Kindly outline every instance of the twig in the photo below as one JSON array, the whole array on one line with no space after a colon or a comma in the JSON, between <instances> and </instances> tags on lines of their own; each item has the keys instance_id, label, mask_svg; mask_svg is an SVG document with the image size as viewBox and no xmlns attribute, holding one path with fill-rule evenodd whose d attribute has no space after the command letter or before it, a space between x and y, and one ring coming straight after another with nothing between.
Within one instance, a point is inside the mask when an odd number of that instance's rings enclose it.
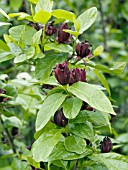
<instances>
[{"instance_id":1,"label":"twig","mask_svg":"<svg viewBox=\"0 0 128 170\"><path fill-rule=\"evenodd\" d=\"M101 18L102 28L103 32L104 44L104 50L107 51L108 51L107 42L107 38L106 29L105 31L106 24L104 18L103 12L103 8L101 0L99 0L99 7Z\"/></svg>"},{"instance_id":2,"label":"twig","mask_svg":"<svg viewBox=\"0 0 128 170\"><path fill-rule=\"evenodd\" d=\"M13 139L10 134L8 130L4 125L4 123L2 119L2 117L1 119L0 117L3 128L7 135L10 143L12 147L12 149L15 155L16 151L15 146L13 142Z\"/></svg>"},{"instance_id":3,"label":"twig","mask_svg":"<svg viewBox=\"0 0 128 170\"><path fill-rule=\"evenodd\" d=\"M78 160L78 158L75 162L73 170L77 170Z\"/></svg>"}]
</instances>

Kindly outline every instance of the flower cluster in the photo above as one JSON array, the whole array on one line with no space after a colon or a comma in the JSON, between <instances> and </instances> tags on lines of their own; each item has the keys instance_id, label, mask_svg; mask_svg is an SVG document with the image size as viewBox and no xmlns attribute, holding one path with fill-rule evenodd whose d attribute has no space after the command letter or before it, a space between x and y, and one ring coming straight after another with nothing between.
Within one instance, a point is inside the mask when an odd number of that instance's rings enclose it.
<instances>
[{"instance_id":1,"label":"flower cluster","mask_svg":"<svg viewBox=\"0 0 128 170\"><path fill-rule=\"evenodd\" d=\"M81 69L77 68L69 70L68 66L68 62L63 62L62 64L58 64L56 65L56 69L54 71L55 76L57 80L61 85L65 85L67 84L71 85L74 84L74 83L79 81L86 82L86 73L85 69Z\"/></svg>"}]
</instances>

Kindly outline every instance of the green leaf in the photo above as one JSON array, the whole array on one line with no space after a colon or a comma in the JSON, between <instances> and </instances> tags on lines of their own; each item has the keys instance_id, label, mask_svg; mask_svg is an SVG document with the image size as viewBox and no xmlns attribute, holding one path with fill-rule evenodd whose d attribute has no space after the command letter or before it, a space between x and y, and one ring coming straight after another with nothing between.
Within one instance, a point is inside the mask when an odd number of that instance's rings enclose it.
<instances>
[{"instance_id":1,"label":"green leaf","mask_svg":"<svg viewBox=\"0 0 128 170\"><path fill-rule=\"evenodd\" d=\"M95 57L96 56L100 55L103 51L104 50L103 46L98 46L94 51L93 53Z\"/></svg>"},{"instance_id":2,"label":"green leaf","mask_svg":"<svg viewBox=\"0 0 128 170\"><path fill-rule=\"evenodd\" d=\"M5 17L9 19L9 16L5 13L7 12L4 12L0 7L0 13L5 16Z\"/></svg>"},{"instance_id":3,"label":"green leaf","mask_svg":"<svg viewBox=\"0 0 128 170\"><path fill-rule=\"evenodd\" d=\"M49 53L51 54L46 54L46 56L37 62L35 73L36 73L36 78L39 79L43 80L47 79L50 75L52 71L52 68L55 67L56 63L60 63L64 61L65 61L66 57L67 56L63 54Z\"/></svg>"},{"instance_id":4,"label":"green leaf","mask_svg":"<svg viewBox=\"0 0 128 170\"><path fill-rule=\"evenodd\" d=\"M24 53L24 54L17 55L14 60L14 63L19 63L29 59L33 57L35 53L35 48L32 46L28 48Z\"/></svg>"},{"instance_id":5,"label":"green leaf","mask_svg":"<svg viewBox=\"0 0 128 170\"><path fill-rule=\"evenodd\" d=\"M43 104L37 115L36 124L36 131L38 131L42 129L47 123L54 114L59 108L64 101L66 97L66 95L60 93L56 93L54 94L53 94L49 96L45 99Z\"/></svg>"},{"instance_id":6,"label":"green leaf","mask_svg":"<svg viewBox=\"0 0 128 170\"><path fill-rule=\"evenodd\" d=\"M107 168L109 170L127 170L128 166L128 157L115 153L104 153L100 154L96 154L89 158L91 159L95 162L99 162L104 164Z\"/></svg>"},{"instance_id":7,"label":"green leaf","mask_svg":"<svg viewBox=\"0 0 128 170\"><path fill-rule=\"evenodd\" d=\"M38 31L34 34L34 35L32 39L32 45L35 46L41 43L41 41L42 29Z\"/></svg>"},{"instance_id":8,"label":"green leaf","mask_svg":"<svg viewBox=\"0 0 128 170\"><path fill-rule=\"evenodd\" d=\"M86 143L84 139L80 137L72 135L73 136L69 136L65 138L64 145L66 149L70 152L74 152L78 154L81 154L85 152L86 148Z\"/></svg>"},{"instance_id":9,"label":"green leaf","mask_svg":"<svg viewBox=\"0 0 128 170\"><path fill-rule=\"evenodd\" d=\"M4 51L9 52L10 50L7 44L1 40L0 41L0 52L6 52Z\"/></svg>"},{"instance_id":10,"label":"green leaf","mask_svg":"<svg viewBox=\"0 0 128 170\"><path fill-rule=\"evenodd\" d=\"M60 139L61 135L61 131L57 129L53 129L49 131L47 131L40 136L34 143L32 147L32 149L33 159L37 162L44 161L42 162L47 162L48 157L51 153L54 148Z\"/></svg>"},{"instance_id":11,"label":"green leaf","mask_svg":"<svg viewBox=\"0 0 128 170\"><path fill-rule=\"evenodd\" d=\"M33 28L29 26L25 25L18 25L20 26L16 26L9 29L9 32L12 38L18 42L22 43L26 45L31 45L31 42L32 38L37 31Z\"/></svg>"},{"instance_id":12,"label":"green leaf","mask_svg":"<svg viewBox=\"0 0 128 170\"><path fill-rule=\"evenodd\" d=\"M40 9L42 9L46 11L51 12L52 11L53 1L51 0L39 0L37 3L37 4L35 8L35 10L36 14L39 10L40 12Z\"/></svg>"},{"instance_id":13,"label":"green leaf","mask_svg":"<svg viewBox=\"0 0 128 170\"><path fill-rule=\"evenodd\" d=\"M78 123L72 124L74 123L69 124L69 128L70 132L76 135L77 136L82 137L80 138L85 138L91 141L95 140L94 139L94 133L92 124L90 122L86 121L85 123L79 124Z\"/></svg>"},{"instance_id":14,"label":"green leaf","mask_svg":"<svg viewBox=\"0 0 128 170\"><path fill-rule=\"evenodd\" d=\"M14 60L14 63L19 63L24 61L28 58L27 57L25 54L21 54L21 55L16 56Z\"/></svg>"},{"instance_id":15,"label":"green leaf","mask_svg":"<svg viewBox=\"0 0 128 170\"><path fill-rule=\"evenodd\" d=\"M77 37L79 36L77 35L81 34L79 32L66 29L63 29L64 32L67 32Z\"/></svg>"},{"instance_id":16,"label":"green leaf","mask_svg":"<svg viewBox=\"0 0 128 170\"><path fill-rule=\"evenodd\" d=\"M111 95L111 93L109 85L106 79L102 73L96 69L93 70L96 75L100 80L103 85L106 89L110 97Z\"/></svg>"},{"instance_id":17,"label":"green leaf","mask_svg":"<svg viewBox=\"0 0 128 170\"><path fill-rule=\"evenodd\" d=\"M21 159L14 158L12 162L11 167L13 170L23 170L24 169L25 170L29 170L29 166L28 162L20 160Z\"/></svg>"},{"instance_id":18,"label":"green leaf","mask_svg":"<svg viewBox=\"0 0 128 170\"><path fill-rule=\"evenodd\" d=\"M109 126L111 130L111 125L109 121L110 120L110 116L109 113L106 113L98 111L90 111L84 110L82 111L81 111L77 117L75 119L71 120L70 119L70 123L80 123L78 124L85 123L87 121L92 122L90 123L94 123L99 126L99 125L102 126Z\"/></svg>"},{"instance_id":19,"label":"green leaf","mask_svg":"<svg viewBox=\"0 0 128 170\"><path fill-rule=\"evenodd\" d=\"M92 151L86 148L85 153L81 154L77 154L72 152L67 151L64 146L64 143L63 142L59 142L55 147L52 152L48 159L48 161L51 161L49 162L56 160L73 160L77 159L82 158L92 153Z\"/></svg>"},{"instance_id":20,"label":"green leaf","mask_svg":"<svg viewBox=\"0 0 128 170\"><path fill-rule=\"evenodd\" d=\"M9 25L13 25L11 23L1 22L0 21L0 26Z\"/></svg>"},{"instance_id":21,"label":"green leaf","mask_svg":"<svg viewBox=\"0 0 128 170\"><path fill-rule=\"evenodd\" d=\"M29 14L22 12L18 12L20 13L10 13L9 16L11 18L18 17L18 20L22 20L27 19L25 20L33 21L32 15L31 17Z\"/></svg>"},{"instance_id":22,"label":"green leaf","mask_svg":"<svg viewBox=\"0 0 128 170\"><path fill-rule=\"evenodd\" d=\"M21 54L22 53L22 49L17 45L13 43L8 43L8 45L12 53L12 54L17 55Z\"/></svg>"},{"instance_id":23,"label":"green leaf","mask_svg":"<svg viewBox=\"0 0 128 170\"><path fill-rule=\"evenodd\" d=\"M42 10L41 8L34 16L33 19L37 22L38 22L42 24L46 24L51 17L51 13L47 11Z\"/></svg>"},{"instance_id":24,"label":"green leaf","mask_svg":"<svg viewBox=\"0 0 128 170\"><path fill-rule=\"evenodd\" d=\"M9 4L10 8L11 6L12 11L16 11L19 10L19 9L22 5L22 0L18 0L18 2L17 4L17 0L11 0Z\"/></svg>"},{"instance_id":25,"label":"green leaf","mask_svg":"<svg viewBox=\"0 0 128 170\"><path fill-rule=\"evenodd\" d=\"M102 71L103 72L112 74L117 75L123 74L121 73L123 72L126 65L126 62L114 62L112 67L109 68L103 65L99 64L95 64L95 63L91 61L92 62L88 61L90 62L87 62L87 65L93 68L95 68Z\"/></svg>"},{"instance_id":26,"label":"green leaf","mask_svg":"<svg viewBox=\"0 0 128 170\"><path fill-rule=\"evenodd\" d=\"M73 51L73 50L71 46L67 44L62 44L52 43L48 43L44 46L49 48L52 49L53 49L57 51L64 52L68 52L66 53L71 52Z\"/></svg>"},{"instance_id":27,"label":"green leaf","mask_svg":"<svg viewBox=\"0 0 128 170\"><path fill-rule=\"evenodd\" d=\"M38 4L36 3L40 0L29 0L29 2L36 4Z\"/></svg>"},{"instance_id":28,"label":"green leaf","mask_svg":"<svg viewBox=\"0 0 128 170\"><path fill-rule=\"evenodd\" d=\"M63 111L66 118L71 119L75 118L78 114L81 108L82 104L82 100L79 99L75 97L71 97L73 98L67 98L64 103L63 106Z\"/></svg>"},{"instance_id":29,"label":"green leaf","mask_svg":"<svg viewBox=\"0 0 128 170\"><path fill-rule=\"evenodd\" d=\"M0 63L11 59L14 58L14 55L12 55L12 52L2 52L4 53L0 53Z\"/></svg>"},{"instance_id":30,"label":"green leaf","mask_svg":"<svg viewBox=\"0 0 128 170\"><path fill-rule=\"evenodd\" d=\"M2 119L8 127L9 126L15 127L13 126L20 128L21 128L22 124L22 120L21 120L15 116L9 117L5 117L7 116L2 115Z\"/></svg>"},{"instance_id":31,"label":"green leaf","mask_svg":"<svg viewBox=\"0 0 128 170\"><path fill-rule=\"evenodd\" d=\"M71 21L72 22L74 22L75 18L76 20L76 15L74 13L61 9L57 9L52 11L52 15L57 18L60 18Z\"/></svg>"},{"instance_id":32,"label":"green leaf","mask_svg":"<svg viewBox=\"0 0 128 170\"><path fill-rule=\"evenodd\" d=\"M105 95L99 88L94 85L86 83L80 82L78 82L74 84L73 85L68 87L68 91L75 95L77 97L89 104L90 106L100 111L101 111L113 114L114 115L116 115L116 113L115 113L109 100Z\"/></svg>"},{"instance_id":33,"label":"green leaf","mask_svg":"<svg viewBox=\"0 0 128 170\"><path fill-rule=\"evenodd\" d=\"M80 15L77 19L75 25L76 30L81 34L86 30L93 24L97 17L97 8L95 7L93 7L89 9Z\"/></svg>"},{"instance_id":34,"label":"green leaf","mask_svg":"<svg viewBox=\"0 0 128 170\"><path fill-rule=\"evenodd\" d=\"M18 93L18 92L14 85L10 84L7 84L4 89L6 90L6 94L10 96L17 97Z\"/></svg>"}]
</instances>

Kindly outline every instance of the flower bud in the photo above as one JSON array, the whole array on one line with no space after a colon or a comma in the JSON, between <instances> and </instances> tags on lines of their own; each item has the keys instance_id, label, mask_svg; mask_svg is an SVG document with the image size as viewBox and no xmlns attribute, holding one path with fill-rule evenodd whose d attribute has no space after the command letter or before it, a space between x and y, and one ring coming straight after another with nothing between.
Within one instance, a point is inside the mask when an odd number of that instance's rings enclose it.
<instances>
[{"instance_id":1,"label":"flower bud","mask_svg":"<svg viewBox=\"0 0 128 170\"><path fill-rule=\"evenodd\" d=\"M61 22L60 27L58 33L58 37L56 37L56 41L59 43L69 43L70 42L70 38L72 36L68 33L63 31L64 29L68 29L68 24L66 23L62 24Z\"/></svg>"},{"instance_id":2,"label":"flower bud","mask_svg":"<svg viewBox=\"0 0 128 170\"><path fill-rule=\"evenodd\" d=\"M105 137L101 143L99 144L101 144L100 149L101 147L101 152L103 153L107 153L111 151L113 146L111 141L109 137Z\"/></svg>"},{"instance_id":3,"label":"flower bud","mask_svg":"<svg viewBox=\"0 0 128 170\"><path fill-rule=\"evenodd\" d=\"M85 109L85 110L92 111L94 110L94 108L89 106L88 105Z\"/></svg>"},{"instance_id":4,"label":"flower bud","mask_svg":"<svg viewBox=\"0 0 128 170\"><path fill-rule=\"evenodd\" d=\"M5 99L8 99L2 96L0 96L0 103L3 102L5 102ZM0 89L0 94L6 94L6 91L2 89Z\"/></svg>"},{"instance_id":5,"label":"flower bud","mask_svg":"<svg viewBox=\"0 0 128 170\"><path fill-rule=\"evenodd\" d=\"M64 115L62 110L60 110L56 112L54 116L54 123L59 126L61 127L65 127L67 125L68 121L68 120Z\"/></svg>"},{"instance_id":6,"label":"flower bud","mask_svg":"<svg viewBox=\"0 0 128 170\"><path fill-rule=\"evenodd\" d=\"M46 27L45 33L47 36L51 36L57 32L57 30L53 24L53 22L51 23L47 26Z\"/></svg>"},{"instance_id":7,"label":"flower bud","mask_svg":"<svg viewBox=\"0 0 128 170\"><path fill-rule=\"evenodd\" d=\"M12 136L16 136L18 133L18 128L17 127L13 127L11 132Z\"/></svg>"},{"instance_id":8,"label":"flower bud","mask_svg":"<svg viewBox=\"0 0 128 170\"><path fill-rule=\"evenodd\" d=\"M41 161L40 164L40 168L45 169L44 162Z\"/></svg>"},{"instance_id":9,"label":"flower bud","mask_svg":"<svg viewBox=\"0 0 128 170\"><path fill-rule=\"evenodd\" d=\"M74 83L79 81L86 82L86 71L78 68L76 68L72 70L71 69L70 74L69 85L75 84Z\"/></svg>"},{"instance_id":10,"label":"flower bud","mask_svg":"<svg viewBox=\"0 0 128 170\"><path fill-rule=\"evenodd\" d=\"M69 83L69 80L70 72L68 68L68 62L63 62L62 64L58 64L57 63L56 68L54 72L55 76L57 80L60 84L65 85Z\"/></svg>"},{"instance_id":11,"label":"flower bud","mask_svg":"<svg viewBox=\"0 0 128 170\"><path fill-rule=\"evenodd\" d=\"M90 48L90 44L86 41L85 42L79 43L76 45L76 49L77 57L83 58L89 55L90 57L91 53L91 50L88 48Z\"/></svg>"},{"instance_id":12,"label":"flower bud","mask_svg":"<svg viewBox=\"0 0 128 170\"><path fill-rule=\"evenodd\" d=\"M31 146L26 146L26 149L31 150Z\"/></svg>"}]
</instances>

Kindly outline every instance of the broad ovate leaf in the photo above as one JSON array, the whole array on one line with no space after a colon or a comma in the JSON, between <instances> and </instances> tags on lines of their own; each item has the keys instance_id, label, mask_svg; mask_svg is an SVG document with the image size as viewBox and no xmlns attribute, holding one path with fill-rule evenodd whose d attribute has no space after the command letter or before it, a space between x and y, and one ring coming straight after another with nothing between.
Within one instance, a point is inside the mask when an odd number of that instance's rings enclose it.
<instances>
[{"instance_id":1,"label":"broad ovate leaf","mask_svg":"<svg viewBox=\"0 0 128 170\"><path fill-rule=\"evenodd\" d=\"M56 144L59 142L61 135L61 131L57 129L52 129L52 130L44 132L34 143L32 147L32 149L33 159L37 162L43 161L44 162L46 161L47 163L47 159L48 157L51 153Z\"/></svg>"},{"instance_id":2,"label":"broad ovate leaf","mask_svg":"<svg viewBox=\"0 0 128 170\"><path fill-rule=\"evenodd\" d=\"M71 98L67 98L64 103L63 106L63 111L66 118L71 119L75 118L78 114L81 108L82 104L82 100L78 99L80 98L73 97Z\"/></svg>"},{"instance_id":3,"label":"broad ovate leaf","mask_svg":"<svg viewBox=\"0 0 128 170\"><path fill-rule=\"evenodd\" d=\"M78 82L74 84L73 85L68 87L68 91L75 95L77 97L89 104L90 106L100 111L101 111L113 114L113 115L117 115L116 114L113 109L111 103L104 93L103 94L102 90L97 87L97 86L90 84L82 82Z\"/></svg>"},{"instance_id":4,"label":"broad ovate leaf","mask_svg":"<svg viewBox=\"0 0 128 170\"><path fill-rule=\"evenodd\" d=\"M97 17L97 8L95 7L93 7L89 9L80 15L76 20L75 27L77 31L81 34L91 26L95 21Z\"/></svg>"},{"instance_id":5,"label":"broad ovate leaf","mask_svg":"<svg viewBox=\"0 0 128 170\"><path fill-rule=\"evenodd\" d=\"M44 102L42 106L37 115L36 124L36 131L38 131L42 129L47 123L54 114L59 108L64 101L67 95L60 93L57 93L53 94L47 97Z\"/></svg>"}]
</instances>

